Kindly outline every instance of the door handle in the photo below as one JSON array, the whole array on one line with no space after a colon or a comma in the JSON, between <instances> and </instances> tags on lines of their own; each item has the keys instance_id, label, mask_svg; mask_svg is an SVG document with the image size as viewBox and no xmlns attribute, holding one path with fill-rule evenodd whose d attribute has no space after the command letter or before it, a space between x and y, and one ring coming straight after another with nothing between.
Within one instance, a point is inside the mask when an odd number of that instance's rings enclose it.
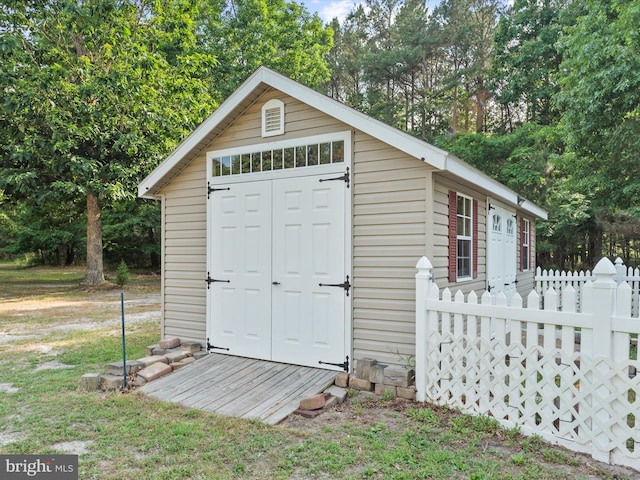
<instances>
[{"instance_id":1,"label":"door handle","mask_svg":"<svg viewBox=\"0 0 640 480\"><path fill-rule=\"evenodd\" d=\"M272 285L276 286L281 284L280 283L280 282L275 281L271 283L273 284Z\"/></svg>"}]
</instances>

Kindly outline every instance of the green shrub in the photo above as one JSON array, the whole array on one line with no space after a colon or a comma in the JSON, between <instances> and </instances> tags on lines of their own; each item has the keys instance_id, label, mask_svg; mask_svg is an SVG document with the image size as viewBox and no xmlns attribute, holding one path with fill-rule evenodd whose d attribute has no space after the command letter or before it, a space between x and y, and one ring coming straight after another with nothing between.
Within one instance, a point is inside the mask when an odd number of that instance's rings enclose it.
<instances>
[{"instance_id":1,"label":"green shrub","mask_svg":"<svg viewBox=\"0 0 640 480\"><path fill-rule=\"evenodd\" d=\"M122 288L127 283L130 278L130 274L127 266L123 259L121 260L117 268L115 273L116 277L116 284Z\"/></svg>"}]
</instances>

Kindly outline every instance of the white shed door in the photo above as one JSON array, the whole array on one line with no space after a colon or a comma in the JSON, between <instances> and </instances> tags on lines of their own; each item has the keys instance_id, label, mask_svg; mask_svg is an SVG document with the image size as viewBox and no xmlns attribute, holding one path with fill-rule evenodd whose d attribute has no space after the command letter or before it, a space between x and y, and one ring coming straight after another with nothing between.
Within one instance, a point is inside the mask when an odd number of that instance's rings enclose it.
<instances>
[{"instance_id":1,"label":"white shed door","mask_svg":"<svg viewBox=\"0 0 640 480\"><path fill-rule=\"evenodd\" d=\"M273 295L272 336L272 360L315 366L320 362L344 362L345 354L345 288L331 285L345 284L346 279L345 262L345 184L341 181L319 182L320 176L276 180L273 186Z\"/></svg>"},{"instance_id":2,"label":"white shed door","mask_svg":"<svg viewBox=\"0 0 640 480\"><path fill-rule=\"evenodd\" d=\"M495 205L490 206L487 225L488 235L487 264L487 273L488 289L493 295L503 291L509 300L516 290L517 261L516 254L516 222L515 213Z\"/></svg>"},{"instance_id":3,"label":"white shed door","mask_svg":"<svg viewBox=\"0 0 640 480\"><path fill-rule=\"evenodd\" d=\"M222 185L230 189L212 192L211 265L209 292L211 305L208 337L216 352L318 367L320 362L340 363L345 360L345 289L337 285L345 283L345 183L341 181L319 182L326 175L288 178Z\"/></svg>"},{"instance_id":4,"label":"white shed door","mask_svg":"<svg viewBox=\"0 0 640 480\"><path fill-rule=\"evenodd\" d=\"M209 274L208 292L212 297L212 320L209 335L211 344L237 355L265 359L270 358L271 349L271 182L234 183L225 190L211 192L213 214L211 263L212 268Z\"/></svg>"}]
</instances>

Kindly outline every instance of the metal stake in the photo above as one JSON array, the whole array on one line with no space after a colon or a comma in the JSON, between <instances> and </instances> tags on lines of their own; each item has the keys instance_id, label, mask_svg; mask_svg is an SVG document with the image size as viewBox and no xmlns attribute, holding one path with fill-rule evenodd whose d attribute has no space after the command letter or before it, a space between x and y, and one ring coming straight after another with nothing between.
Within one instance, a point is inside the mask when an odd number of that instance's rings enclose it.
<instances>
[{"instance_id":1,"label":"metal stake","mask_svg":"<svg viewBox=\"0 0 640 480\"><path fill-rule=\"evenodd\" d=\"M123 387L123 391L127 388L127 376L126 357L126 353L125 330L125 325L124 302L124 292L121 292L121 306L122 318L121 322L122 330L122 341L123 363L123 378L124 382Z\"/></svg>"}]
</instances>

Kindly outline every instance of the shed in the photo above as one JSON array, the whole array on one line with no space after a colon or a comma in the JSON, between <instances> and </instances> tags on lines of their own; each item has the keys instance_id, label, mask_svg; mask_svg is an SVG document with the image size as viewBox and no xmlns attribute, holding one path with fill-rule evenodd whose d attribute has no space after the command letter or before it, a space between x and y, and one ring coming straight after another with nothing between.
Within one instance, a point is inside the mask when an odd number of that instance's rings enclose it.
<instances>
[{"instance_id":1,"label":"shed","mask_svg":"<svg viewBox=\"0 0 640 480\"><path fill-rule=\"evenodd\" d=\"M162 234L161 336L200 342L213 352L340 370L350 370L349 359L368 357L386 364L405 365L415 353L415 263L423 254L432 260L438 284L466 291L529 291L533 287L535 267L535 223L547 213L498 182L445 151L361 113L262 66L138 185L141 197L161 200Z\"/></svg>"}]
</instances>

